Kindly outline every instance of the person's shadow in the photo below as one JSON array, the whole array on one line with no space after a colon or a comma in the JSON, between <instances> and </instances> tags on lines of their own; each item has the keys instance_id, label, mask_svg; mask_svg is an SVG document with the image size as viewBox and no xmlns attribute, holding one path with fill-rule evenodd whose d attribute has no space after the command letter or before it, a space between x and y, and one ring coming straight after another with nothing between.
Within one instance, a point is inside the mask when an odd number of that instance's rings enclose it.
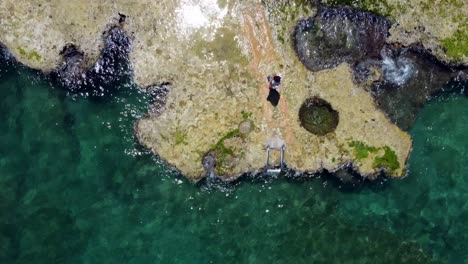
<instances>
[{"instance_id":1,"label":"person's shadow","mask_svg":"<svg viewBox=\"0 0 468 264\"><path fill-rule=\"evenodd\" d=\"M275 89L270 89L269 94L267 98L267 102L268 100L275 108L278 104L280 99L280 93Z\"/></svg>"}]
</instances>

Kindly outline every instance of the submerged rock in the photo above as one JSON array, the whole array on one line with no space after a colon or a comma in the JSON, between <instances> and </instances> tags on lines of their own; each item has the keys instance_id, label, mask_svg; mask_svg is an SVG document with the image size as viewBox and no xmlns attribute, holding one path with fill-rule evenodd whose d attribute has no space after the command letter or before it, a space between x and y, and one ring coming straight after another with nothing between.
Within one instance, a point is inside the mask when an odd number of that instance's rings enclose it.
<instances>
[{"instance_id":1,"label":"submerged rock","mask_svg":"<svg viewBox=\"0 0 468 264\"><path fill-rule=\"evenodd\" d=\"M17 261L21 263L33 263L39 260L49 259L53 262L61 262L67 259L71 256L79 256L83 247L87 243L86 234L79 229L77 225L76 220L70 212L63 208L45 207L41 207L34 211L28 212L20 221L21 228L18 235L20 238L18 251L21 250L21 256ZM73 237L73 239L68 238Z\"/></svg>"},{"instance_id":2,"label":"submerged rock","mask_svg":"<svg viewBox=\"0 0 468 264\"><path fill-rule=\"evenodd\" d=\"M99 58L93 67L87 72L86 76L89 80L89 85L94 86L104 85L107 86L113 82L117 82L124 78L128 77L132 74L130 64L130 55L132 43L126 32L119 26L112 26L104 35L104 47Z\"/></svg>"},{"instance_id":3,"label":"submerged rock","mask_svg":"<svg viewBox=\"0 0 468 264\"><path fill-rule=\"evenodd\" d=\"M340 8L334 8L322 7L315 16L298 22L293 33L294 46L298 56L302 63L311 71L317 71L332 68L344 62L352 64L362 60L378 57L381 50L384 46L390 24L385 18L366 12L351 9L346 7Z\"/></svg>"}]
</instances>

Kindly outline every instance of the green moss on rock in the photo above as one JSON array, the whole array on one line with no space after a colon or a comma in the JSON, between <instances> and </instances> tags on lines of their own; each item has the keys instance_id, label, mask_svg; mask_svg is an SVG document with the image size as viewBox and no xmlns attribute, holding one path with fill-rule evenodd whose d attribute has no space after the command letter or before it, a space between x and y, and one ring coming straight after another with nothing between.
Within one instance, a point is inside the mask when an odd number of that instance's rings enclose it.
<instances>
[{"instance_id":1,"label":"green moss on rock","mask_svg":"<svg viewBox=\"0 0 468 264\"><path fill-rule=\"evenodd\" d=\"M441 44L445 49L447 56L448 56L456 60L462 59L464 57L468 57L468 36L467 32L468 26L465 26L465 30L463 29L458 29L454 34L452 37L441 40Z\"/></svg>"},{"instance_id":2,"label":"green moss on rock","mask_svg":"<svg viewBox=\"0 0 468 264\"><path fill-rule=\"evenodd\" d=\"M225 145L225 141L231 139L242 136L241 135L238 128L229 132L220 139L217 143L213 145L210 152L213 154L216 162L215 171L216 174L221 176L226 175L232 165L230 161L234 159L238 156L237 149L233 147L228 147Z\"/></svg>"},{"instance_id":3,"label":"green moss on rock","mask_svg":"<svg viewBox=\"0 0 468 264\"><path fill-rule=\"evenodd\" d=\"M183 131L177 129L175 133L175 143L176 145L183 144L187 145L188 143L186 141L187 137L187 133Z\"/></svg>"},{"instance_id":4,"label":"green moss on rock","mask_svg":"<svg viewBox=\"0 0 468 264\"><path fill-rule=\"evenodd\" d=\"M25 56L26 56L26 51L23 47L19 47L18 50L19 54Z\"/></svg>"},{"instance_id":5,"label":"green moss on rock","mask_svg":"<svg viewBox=\"0 0 468 264\"><path fill-rule=\"evenodd\" d=\"M333 109L329 103L324 100L317 97L309 98L304 102L299 111L299 119L301 123L302 127L311 133L317 135L322 136L332 132L336 129L339 121L339 116L338 112Z\"/></svg>"},{"instance_id":6,"label":"green moss on rock","mask_svg":"<svg viewBox=\"0 0 468 264\"><path fill-rule=\"evenodd\" d=\"M378 151L378 148L372 146L368 146L368 145L361 141L351 141L349 144L350 147L353 148L353 152L355 159L359 161L360 160L367 158L369 155L369 153L374 153Z\"/></svg>"},{"instance_id":7,"label":"green moss on rock","mask_svg":"<svg viewBox=\"0 0 468 264\"><path fill-rule=\"evenodd\" d=\"M38 61L42 59L42 58L38 53L37 51L31 51L28 55L28 59L34 59Z\"/></svg>"},{"instance_id":8,"label":"green moss on rock","mask_svg":"<svg viewBox=\"0 0 468 264\"><path fill-rule=\"evenodd\" d=\"M382 149L384 150L384 154L381 156L376 157L374 160L373 167L377 169L380 168L387 168L390 173L391 171L391 173L400 168L400 165L398 161L398 158L394 150L393 150L388 146L384 146Z\"/></svg>"},{"instance_id":9,"label":"green moss on rock","mask_svg":"<svg viewBox=\"0 0 468 264\"><path fill-rule=\"evenodd\" d=\"M42 59L42 56L36 51L35 50L28 52L27 51L25 48L21 47L20 47L16 50L18 50L19 54L23 56L28 58L28 60L34 60L38 61Z\"/></svg>"},{"instance_id":10,"label":"green moss on rock","mask_svg":"<svg viewBox=\"0 0 468 264\"><path fill-rule=\"evenodd\" d=\"M252 112L244 111L242 110L241 112L242 118L244 121L249 119L251 118L253 114Z\"/></svg>"},{"instance_id":11,"label":"green moss on rock","mask_svg":"<svg viewBox=\"0 0 468 264\"><path fill-rule=\"evenodd\" d=\"M349 142L349 147L353 148L353 152L354 158L358 161L368 158L370 153L376 153L379 151L384 151L383 154L375 157L372 165L375 169L386 168L391 174L401 167L400 166L396 152L388 146L377 148L379 147L370 146L365 143L361 141L353 140Z\"/></svg>"}]
</instances>

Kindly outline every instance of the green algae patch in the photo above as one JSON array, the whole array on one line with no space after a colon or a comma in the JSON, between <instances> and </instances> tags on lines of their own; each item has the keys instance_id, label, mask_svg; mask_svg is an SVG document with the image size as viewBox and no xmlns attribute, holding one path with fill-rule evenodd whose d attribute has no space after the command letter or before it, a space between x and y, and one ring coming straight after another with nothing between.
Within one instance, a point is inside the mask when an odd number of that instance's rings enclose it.
<instances>
[{"instance_id":1,"label":"green algae patch","mask_svg":"<svg viewBox=\"0 0 468 264\"><path fill-rule=\"evenodd\" d=\"M368 145L361 141L352 141L349 143L349 147L353 148L353 152L355 159L359 161L364 159L368 157L369 155L369 153L374 153L378 151L379 149L375 147L371 146Z\"/></svg>"},{"instance_id":2,"label":"green algae patch","mask_svg":"<svg viewBox=\"0 0 468 264\"><path fill-rule=\"evenodd\" d=\"M268 11L269 21L274 25L273 30L277 41L283 45L288 44L291 40L290 35L290 31L294 26L297 20L302 18L307 17L312 13L313 7L313 2L306 0L300 0L286 1L264 1L262 2L265 7Z\"/></svg>"},{"instance_id":3,"label":"green algae patch","mask_svg":"<svg viewBox=\"0 0 468 264\"><path fill-rule=\"evenodd\" d=\"M17 49L19 54L23 56L28 58L28 60L33 60L40 61L42 58L42 56L36 51L35 50L28 52L27 51L25 48L21 47L20 47Z\"/></svg>"},{"instance_id":4,"label":"green algae patch","mask_svg":"<svg viewBox=\"0 0 468 264\"><path fill-rule=\"evenodd\" d=\"M225 140L233 138L239 136L240 134L238 129L236 129L229 132L218 141L214 146L216 149L219 146L223 145Z\"/></svg>"},{"instance_id":5,"label":"green algae patch","mask_svg":"<svg viewBox=\"0 0 468 264\"><path fill-rule=\"evenodd\" d=\"M42 57L36 52L38 51L31 51L28 55L28 59L34 59L38 61L42 59Z\"/></svg>"},{"instance_id":6,"label":"green algae patch","mask_svg":"<svg viewBox=\"0 0 468 264\"><path fill-rule=\"evenodd\" d=\"M194 43L192 47L192 50L198 57L203 58L211 57L214 61L228 61L234 64L244 65L248 65L248 59L243 53L236 40L237 36L237 32L230 28L222 27L217 30L212 40L206 38L205 32L201 31L193 35Z\"/></svg>"},{"instance_id":7,"label":"green algae patch","mask_svg":"<svg viewBox=\"0 0 468 264\"><path fill-rule=\"evenodd\" d=\"M349 147L353 148L353 154L356 160L359 161L368 158L370 153L376 153L380 151L385 152L381 155L375 157L372 166L374 169L387 168L390 173L394 172L401 167L400 166L396 152L388 146L380 147L369 146L365 143L361 141L356 141L354 140L349 143Z\"/></svg>"},{"instance_id":8,"label":"green algae patch","mask_svg":"<svg viewBox=\"0 0 468 264\"><path fill-rule=\"evenodd\" d=\"M19 54L25 56L27 55L25 54L27 54L25 49L23 47L19 47L18 50Z\"/></svg>"},{"instance_id":9,"label":"green algae patch","mask_svg":"<svg viewBox=\"0 0 468 264\"><path fill-rule=\"evenodd\" d=\"M376 157L374 160L373 167L377 169L382 168L384 167L388 169L388 171L392 173L393 172L400 168L400 165L398 161L398 158L394 150L393 150L388 146L384 146L382 149L384 150L384 154L381 156Z\"/></svg>"},{"instance_id":10,"label":"green algae patch","mask_svg":"<svg viewBox=\"0 0 468 264\"><path fill-rule=\"evenodd\" d=\"M235 160L240 156L242 156L242 152L237 148L228 144L226 142L233 139L237 139L241 140L241 134L238 128L234 130L230 131L225 135L215 144L213 146L210 151L214 156L216 163L215 169L215 173L219 176L225 175L232 170L232 167L236 165Z\"/></svg>"},{"instance_id":11,"label":"green algae patch","mask_svg":"<svg viewBox=\"0 0 468 264\"><path fill-rule=\"evenodd\" d=\"M278 3L278 8L277 10L281 13L287 16L291 20L295 20L299 18L303 13L308 13L310 10L310 2L306 0L297 0L293 1L286 2L280 3L282 2Z\"/></svg>"},{"instance_id":12,"label":"green algae patch","mask_svg":"<svg viewBox=\"0 0 468 264\"><path fill-rule=\"evenodd\" d=\"M441 40L441 44L445 49L447 56L448 56L456 60L460 60L464 57L468 57L468 36L467 31L468 27L467 26L465 30L461 29L457 30L452 37Z\"/></svg>"},{"instance_id":13,"label":"green algae patch","mask_svg":"<svg viewBox=\"0 0 468 264\"><path fill-rule=\"evenodd\" d=\"M182 144L186 145L188 144L187 139L187 133L178 129L177 129L174 135L175 137L175 144L178 145Z\"/></svg>"},{"instance_id":14,"label":"green algae patch","mask_svg":"<svg viewBox=\"0 0 468 264\"><path fill-rule=\"evenodd\" d=\"M251 112L246 111L242 110L241 112L242 118L244 121L250 119L252 117L253 113Z\"/></svg>"}]
</instances>

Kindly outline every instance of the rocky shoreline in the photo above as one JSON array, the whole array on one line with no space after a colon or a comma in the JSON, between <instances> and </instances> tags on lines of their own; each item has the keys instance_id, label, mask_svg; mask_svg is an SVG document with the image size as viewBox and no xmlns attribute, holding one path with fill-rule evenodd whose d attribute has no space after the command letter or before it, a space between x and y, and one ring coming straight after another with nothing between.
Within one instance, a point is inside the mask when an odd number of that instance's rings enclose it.
<instances>
[{"instance_id":1,"label":"rocky shoreline","mask_svg":"<svg viewBox=\"0 0 468 264\"><path fill-rule=\"evenodd\" d=\"M289 168L297 172L312 173L328 171L346 180L357 174L372 179L383 175L400 177L405 175L405 165L411 149L411 137L391 122L386 115L404 130L411 125L411 120L401 122L391 100L396 97L404 108L409 97L403 93L396 95L392 92L423 90L417 105L421 106L429 95L438 92L443 84L466 73L466 68L456 70L446 66L435 68L424 63L417 69L430 69L419 74L417 80L440 75L439 82L428 89L415 88L395 89L385 78L400 71L387 68L400 57L416 65L420 57L412 49L386 57L380 53L384 46L389 23L377 16L345 8L323 8L308 20L299 20L298 25L313 26L317 17L321 19L321 44L334 24L329 20L342 22L348 28L353 28L358 20L356 32L381 22L383 30L375 28L369 35L345 34L343 39L331 39L329 62L324 66L311 66L307 57L314 45L308 45L318 33L300 41L304 45L297 60L297 39L305 35L296 29L294 39L285 38L300 17L308 17L315 7L307 3L256 3L242 4L230 1L224 6L213 4L200 11L207 19L200 22L189 21L167 28L187 6L192 8L190 0L179 3L157 4L156 10L171 11L174 15L152 21L165 26L162 33L155 28L148 32L142 32L145 23L132 16L138 10L122 5L129 19L119 22L115 14L105 24L99 53L89 51L81 45L67 44L60 53L62 63L53 63L41 52L26 52L22 45L17 47L0 31L0 39L21 63L43 70L73 93L91 96L106 96L112 94L112 82L131 77L155 97L148 114L135 125L135 132L140 142L191 179L197 181L210 175L229 182L247 173L259 173L265 167L265 146L281 140L287 147L286 161ZM305 130L299 121L299 108L309 98L319 98L336 111L339 117L334 129L322 135L315 135ZM266 76L275 72L281 73L285 78L280 91L282 98L275 109L265 100L268 87ZM161 43L155 44L153 38L141 34L156 32ZM323 63L323 53L312 60ZM367 61L383 60L383 62L358 64ZM273 162L278 163L280 157L272 156ZM344 54L333 53L333 49L344 51ZM368 52L364 55L357 54L354 50ZM342 40L348 51L338 45ZM405 82L399 86L415 87ZM172 46L167 41L181 42ZM291 48L295 40L296 49ZM302 64L313 72L307 71Z\"/></svg>"}]
</instances>

